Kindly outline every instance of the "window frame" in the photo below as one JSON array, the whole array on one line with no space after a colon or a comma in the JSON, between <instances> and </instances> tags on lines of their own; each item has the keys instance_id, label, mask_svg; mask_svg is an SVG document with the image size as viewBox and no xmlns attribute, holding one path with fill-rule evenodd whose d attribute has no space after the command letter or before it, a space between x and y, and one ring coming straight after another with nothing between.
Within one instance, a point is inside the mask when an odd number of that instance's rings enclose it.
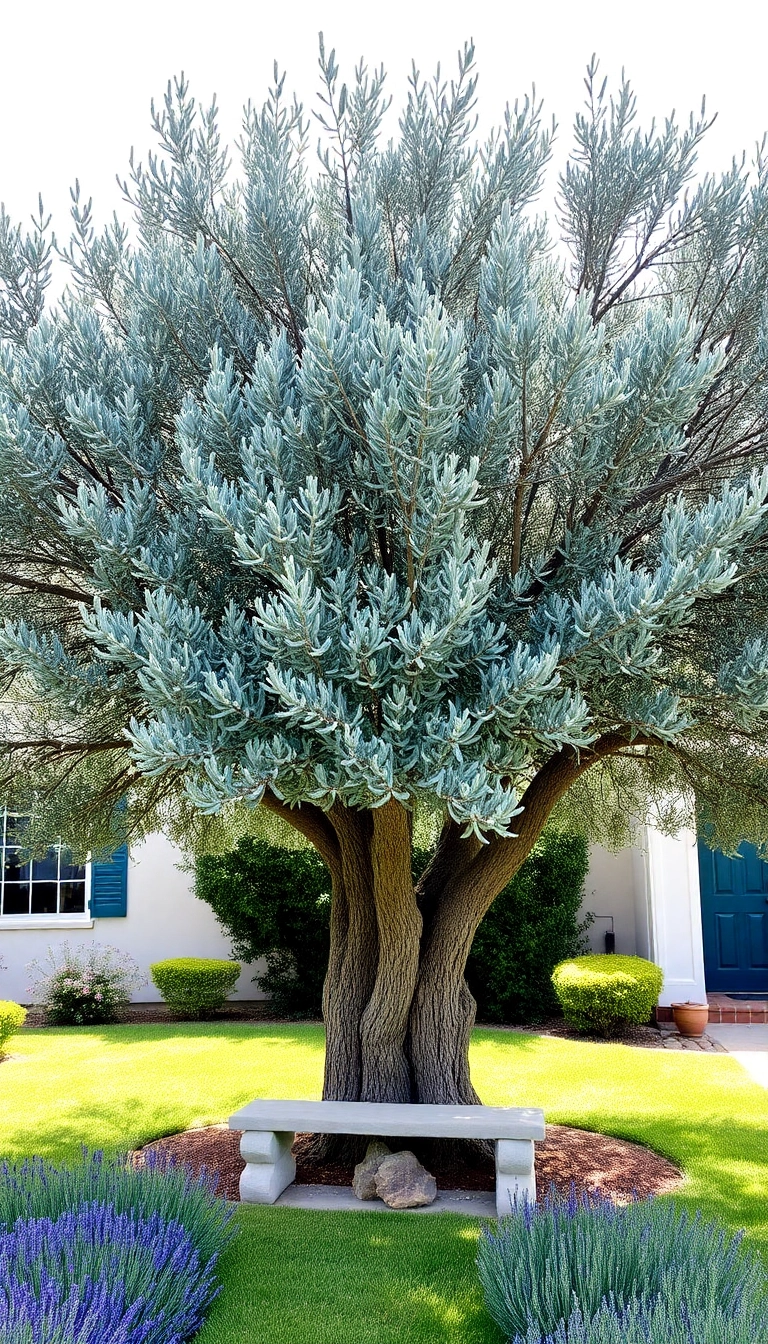
<instances>
[{"instance_id":1,"label":"window frame","mask_svg":"<svg viewBox=\"0 0 768 1344\"><path fill-rule=\"evenodd\" d=\"M2 804L0 808L0 931L16 928L54 927L59 928L93 927L94 921L91 913L92 864L89 860L83 865L75 865L84 868L84 907L82 911L64 912L60 911L62 881L61 874L61 861L62 843L59 838L49 848L57 850L58 858L56 883L57 893L57 908L56 912L31 913L4 913L5 871L5 857L8 847L6 843L8 818L22 816ZM34 880L30 870L30 906L32 896L31 885Z\"/></svg>"}]
</instances>

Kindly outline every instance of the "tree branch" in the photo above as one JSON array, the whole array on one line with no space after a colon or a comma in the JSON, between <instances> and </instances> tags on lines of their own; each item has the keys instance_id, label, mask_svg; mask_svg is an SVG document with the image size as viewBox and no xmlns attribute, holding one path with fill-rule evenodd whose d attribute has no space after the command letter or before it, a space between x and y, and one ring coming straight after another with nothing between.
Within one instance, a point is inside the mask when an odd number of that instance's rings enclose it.
<instances>
[{"instance_id":1,"label":"tree branch","mask_svg":"<svg viewBox=\"0 0 768 1344\"><path fill-rule=\"evenodd\" d=\"M327 815L317 806L303 802L299 807L291 808L268 789L263 796L261 804L295 829L313 844L331 871L338 871L341 863L341 854L335 830Z\"/></svg>"},{"instance_id":2,"label":"tree branch","mask_svg":"<svg viewBox=\"0 0 768 1344\"><path fill-rule=\"evenodd\" d=\"M58 596L71 601L92 603L94 598L92 594L62 585L19 576L0 571L0 584L50 595Z\"/></svg>"}]
</instances>

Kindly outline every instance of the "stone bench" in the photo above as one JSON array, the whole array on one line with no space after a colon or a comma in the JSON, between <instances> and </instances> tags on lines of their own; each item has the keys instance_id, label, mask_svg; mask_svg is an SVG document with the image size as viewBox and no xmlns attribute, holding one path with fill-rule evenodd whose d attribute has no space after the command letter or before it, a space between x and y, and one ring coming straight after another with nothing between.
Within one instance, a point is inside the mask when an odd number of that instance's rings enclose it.
<instances>
[{"instance_id":1,"label":"stone bench","mask_svg":"<svg viewBox=\"0 0 768 1344\"><path fill-rule=\"evenodd\" d=\"M240 1150L246 1165L240 1179L240 1199L245 1202L273 1204L295 1177L295 1162L291 1150L296 1132L367 1135L388 1138L458 1138L494 1140L495 1144L497 1217L508 1214L515 1199L535 1200L534 1141L545 1139L544 1111L535 1108L290 1100L256 1100L229 1117L229 1128L243 1131Z\"/></svg>"}]
</instances>

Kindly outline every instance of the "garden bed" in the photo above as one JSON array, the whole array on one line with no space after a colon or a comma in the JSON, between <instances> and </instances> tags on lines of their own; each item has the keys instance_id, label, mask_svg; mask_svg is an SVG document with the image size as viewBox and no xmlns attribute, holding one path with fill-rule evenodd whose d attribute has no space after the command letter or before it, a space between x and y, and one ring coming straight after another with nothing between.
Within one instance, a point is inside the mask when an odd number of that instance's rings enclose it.
<instances>
[{"instance_id":1,"label":"garden bed","mask_svg":"<svg viewBox=\"0 0 768 1344\"><path fill-rule=\"evenodd\" d=\"M272 1012L269 999L227 1002L220 1011L200 1020L225 1023L250 1022L280 1025L322 1025L319 1019L299 1018L285 1018ZM478 1023L480 1029L518 1032L526 1034L605 1043L606 1038L584 1034L569 1026L562 1017L553 1017L539 1023L523 1025L488 1024ZM190 1020L175 1015L164 1002L133 1003L117 1010L115 1022L104 1026L166 1024ZM609 1038L612 1043L628 1045L646 1049L663 1049L672 1035L681 1041L672 1025L664 1023L662 1027L655 1025L628 1026ZM44 1011L41 1007L28 1007L26 1028L36 1028L46 1026ZM710 1050L716 1052L723 1048L705 1036L696 1042L690 1041L690 1048Z\"/></svg>"},{"instance_id":2,"label":"garden bed","mask_svg":"<svg viewBox=\"0 0 768 1344\"><path fill-rule=\"evenodd\" d=\"M566 1195L573 1184L577 1191L600 1191L619 1204L638 1196L672 1192L682 1184L683 1175L673 1163L642 1145L566 1126L548 1125L546 1141L536 1144L536 1175L538 1191L546 1191L552 1184ZM188 1164L196 1174L204 1167L218 1176L218 1194L229 1200L239 1200L238 1181L244 1165L239 1153L240 1131L230 1130L225 1124L184 1131L155 1141L138 1151L142 1154L154 1152L173 1157L175 1162ZM425 1161L436 1178L439 1189L492 1191L496 1188L493 1159L480 1157L468 1162L445 1161L425 1151L422 1145L403 1140L403 1146L412 1147ZM296 1184L351 1186L353 1164L319 1162L308 1153L311 1136L299 1134L292 1148L297 1162Z\"/></svg>"}]
</instances>

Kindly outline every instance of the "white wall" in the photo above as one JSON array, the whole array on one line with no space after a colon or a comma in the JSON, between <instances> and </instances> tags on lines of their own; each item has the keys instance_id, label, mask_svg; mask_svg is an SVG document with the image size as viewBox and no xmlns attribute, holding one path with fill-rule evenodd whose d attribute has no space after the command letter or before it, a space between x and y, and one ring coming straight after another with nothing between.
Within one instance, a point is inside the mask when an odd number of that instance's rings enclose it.
<instances>
[{"instance_id":1,"label":"white wall","mask_svg":"<svg viewBox=\"0 0 768 1344\"><path fill-rule=\"evenodd\" d=\"M650 897L649 903L651 925L652 959L664 969L665 980L659 1003L666 1006L678 1001L706 1002L698 855L695 834L690 830L683 830L675 837L665 836L648 826L645 830L644 844L647 854L646 871Z\"/></svg>"},{"instance_id":2,"label":"white wall","mask_svg":"<svg viewBox=\"0 0 768 1344\"><path fill-rule=\"evenodd\" d=\"M706 1001L698 862L695 834L687 829L670 838L651 827L644 827L637 846L612 853L599 846L592 846L582 911L614 916L617 953L643 955L663 968L665 979L659 1002L664 1006L680 1000ZM604 952L604 933L610 921L597 918L588 933L593 951Z\"/></svg>"},{"instance_id":3,"label":"white wall","mask_svg":"<svg viewBox=\"0 0 768 1344\"><path fill-rule=\"evenodd\" d=\"M169 957L196 956L231 958L231 945L208 905L194 897L192 874L178 869L180 854L163 835L154 835L132 851L128 871L127 915L123 918L72 918L63 923L42 917L0 925L0 957L9 969L0 972L0 997L29 1004L27 962L44 956L49 946L95 942L112 945L135 958L149 983L132 995L135 1002L156 1002L160 996L149 978L149 963ZM262 965L244 967L231 998L245 1000L265 997L252 982L252 976Z\"/></svg>"},{"instance_id":4,"label":"white wall","mask_svg":"<svg viewBox=\"0 0 768 1344\"><path fill-rule=\"evenodd\" d=\"M592 952L605 952L604 934L611 926L609 916L613 917L617 953L632 955L638 951L637 946L635 907L635 875L633 859L634 851L628 848L613 853L599 845L592 845L581 916L590 911L597 916L587 933Z\"/></svg>"}]
</instances>

